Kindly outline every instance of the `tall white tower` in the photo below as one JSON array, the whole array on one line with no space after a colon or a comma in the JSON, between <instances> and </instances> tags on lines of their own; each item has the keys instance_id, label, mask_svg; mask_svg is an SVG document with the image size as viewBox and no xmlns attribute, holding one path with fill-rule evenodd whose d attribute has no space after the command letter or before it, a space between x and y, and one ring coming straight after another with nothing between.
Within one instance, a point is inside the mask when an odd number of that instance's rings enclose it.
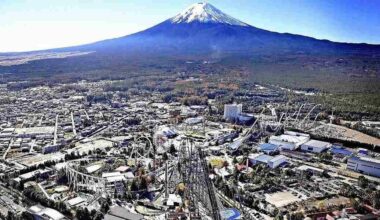
<instances>
[{"instance_id":1,"label":"tall white tower","mask_svg":"<svg viewBox=\"0 0 380 220\"><path fill-rule=\"evenodd\" d=\"M238 117L242 112L242 104L226 104L224 107L224 119L229 120L236 120Z\"/></svg>"}]
</instances>

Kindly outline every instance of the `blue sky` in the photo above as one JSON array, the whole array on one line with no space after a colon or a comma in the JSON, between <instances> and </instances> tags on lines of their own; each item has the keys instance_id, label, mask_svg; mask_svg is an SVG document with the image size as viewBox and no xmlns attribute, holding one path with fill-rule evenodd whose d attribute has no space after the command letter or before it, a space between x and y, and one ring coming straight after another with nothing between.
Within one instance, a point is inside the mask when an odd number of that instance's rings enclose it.
<instances>
[{"instance_id":1,"label":"blue sky","mask_svg":"<svg viewBox=\"0 0 380 220\"><path fill-rule=\"evenodd\" d=\"M0 51L22 51L53 48L76 45L122 36L148 28L166 19L175 15L197 1L183 0L39 0L0 0ZM380 44L380 0L218 0L207 1L228 14L256 27L278 32L285 32L310 36L321 39L327 39L342 42L363 42L375 44Z\"/></svg>"}]
</instances>

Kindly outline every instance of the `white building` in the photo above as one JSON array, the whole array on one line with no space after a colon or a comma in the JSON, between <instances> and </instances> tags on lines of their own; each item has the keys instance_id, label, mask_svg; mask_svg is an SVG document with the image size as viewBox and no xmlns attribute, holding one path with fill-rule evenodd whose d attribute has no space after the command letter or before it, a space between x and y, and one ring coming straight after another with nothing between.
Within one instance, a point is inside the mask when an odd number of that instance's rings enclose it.
<instances>
[{"instance_id":1,"label":"white building","mask_svg":"<svg viewBox=\"0 0 380 220\"><path fill-rule=\"evenodd\" d=\"M228 104L224 105L224 114L223 118L227 120L236 120L242 112L242 104Z\"/></svg>"},{"instance_id":2,"label":"white building","mask_svg":"<svg viewBox=\"0 0 380 220\"><path fill-rule=\"evenodd\" d=\"M276 168L282 164L286 163L288 160L288 158L287 157L282 155L278 155L274 157L264 154L250 154L248 157L249 161L254 165L262 163L267 164L271 169Z\"/></svg>"},{"instance_id":3,"label":"white building","mask_svg":"<svg viewBox=\"0 0 380 220\"><path fill-rule=\"evenodd\" d=\"M276 145L280 147L280 149L293 150L297 149L299 146L305 143L310 140L310 136L307 134L300 133L296 132L284 131L286 132L282 135L278 136L272 136L270 137L268 142L271 144L272 144Z\"/></svg>"},{"instance_id":4,"label":"white building","mask_svg":"<svg viewBox=\"0 0 380 220\"><path fill-rule=\"evenodd\" d=\"M203 117L194 117L192 118L187 118L184 122L189 125L193 125L195 124L202 123L203 121Z\"/></svg>"},{"instance_id":5,"label":"white building","mask_svg":"<svg viewBox=\"0 0 380 220\"><path fill-rule=\"evenodd\" d=\"M39 205L36 205L29 208L28 211L30 213L33 215L34 219L41 220L47 219L52 220L62 220L67 219L63 214L54 209L44 207Z\"/></svg>"},{"instance_id":6,"label":"white building","mask_svg":"<svg viewBox=\"0 0 380 220\"><path fill-rule=\"evenodd\" d=\"M348 169L361 173L378 177L380 177L380 159L378 159L367 157L352 157L348 159L347 164L347 169Z\"/></svg>"},{"instance_id":7,"label":"white building","mask_svg":"<svg viewBox=\"0 0 380 220\"><path fill-rule=\"evenodd\" d=\"M319 153L320 153L325 150L331 147L331 145L330 143L316 140L311 140L301 145L301 150L310 152Z\"/></svg>"},{"instance_id":8,"label":"white building","mask_svg":"<svg viewBox=\"0 0 380 220\"><path fill-rule=\"evenodd\" d=\"M285 156L281 155L278 155L274 157L270 160L269 159L268 166L273 169L274 168L276 168L282 164L286 163L288 160L289 159Z\"/></svg>"}]
</instances>

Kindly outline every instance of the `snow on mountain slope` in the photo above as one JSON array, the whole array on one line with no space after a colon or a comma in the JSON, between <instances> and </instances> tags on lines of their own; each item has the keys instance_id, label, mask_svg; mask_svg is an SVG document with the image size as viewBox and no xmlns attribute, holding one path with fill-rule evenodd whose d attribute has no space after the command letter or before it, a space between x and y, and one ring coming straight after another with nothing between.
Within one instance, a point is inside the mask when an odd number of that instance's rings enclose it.
<instances>
[{"instance_id":1,"label":"snow on mountain slope","mask_svg":"<svg viewBox=\"0 0 380 220\"><path fill-rule=\"evenodd\" d=\"M190 23L194 22L207 23L220 23L232 25L243 26L248 26L247 24L236 19L224 13L210 4L201 2L202 3L197 3L192 5L188 8L179 14L169 20L173 23Z\"/></svg>"},{"instance_id":2,"label":"snow on mountain slope","mask_svg":"<svg viewBox=\"0 0 380 220\"><path fill-rule=\"evenodd\" d=\"M117 38L105 40L89 44L57 49L47 50L50 52L96 51L96 54L111 54L130 55L135 54L146 55L167 54L174 55L213 54L233 53L245 55L250 54L293 53L312 53L319 54L324 53L328 54L333 53L378 53L380 47L375 45L353 44L336 43L325 40L319 40L312 38L298 35L277 33L258 28L240 21L222 12L210 4L206 3L198 3L191 6L179 14L145 30L129 35Z\"/></svg>"}]
</instances>

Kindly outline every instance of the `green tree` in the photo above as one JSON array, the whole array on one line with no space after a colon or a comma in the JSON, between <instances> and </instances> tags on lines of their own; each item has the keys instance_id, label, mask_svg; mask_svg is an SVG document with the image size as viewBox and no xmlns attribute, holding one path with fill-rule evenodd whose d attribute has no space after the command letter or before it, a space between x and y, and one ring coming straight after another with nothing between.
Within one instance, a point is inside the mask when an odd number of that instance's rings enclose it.
<instances>
[{"instance_id":1,"label":"green tree","mask_svg":"<svg viewBox=\"0 0 380 220\"><path fill-rule=\"evenodd\" d=\"M380 207L380 190L377 190L373 192L372 195L372 204L374 208L379 209Z\"/></svg>"},{"instance_id":2,"label":"green tree","mask_svg":"<svg viewBox=\"0 0 380 220\"><path fill-rule=\"evenodd\" d=\"M363 176L359 176L358 181L358 185L363 188L367 188L369 184L369 180Z\"/></svg>"}]
</instances>

